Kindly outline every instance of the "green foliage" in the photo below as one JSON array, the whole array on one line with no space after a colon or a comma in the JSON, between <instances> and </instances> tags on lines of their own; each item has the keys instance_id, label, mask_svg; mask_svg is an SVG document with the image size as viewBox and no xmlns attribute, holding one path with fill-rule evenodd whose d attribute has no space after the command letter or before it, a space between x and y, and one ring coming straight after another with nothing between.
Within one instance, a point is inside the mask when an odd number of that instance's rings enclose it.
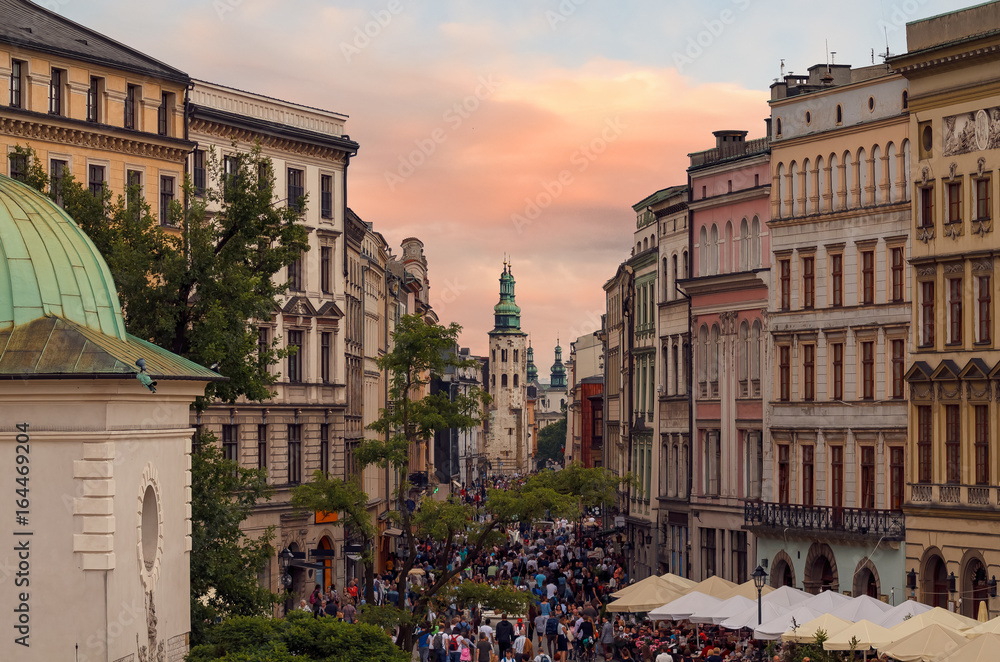
<instances>
[{"instance_id":1,"label":"green foliage","mask_svg":"<svg viewBox=\"0 0 1000 662\"><path fill-rule=\"evenodd\" d=\"M563 449L566 441L567 427L567 420L565 416L555 422L538 431L537 450L535 457L539 467L544 467L547 460L552 459L562 464L564 457Z\"/></svg>"},{"instance_id":2,"label":"green foliage","mask_svg":"<svg viewBox=\"0 0 1000 662\"><path fill-rule=\"evenodd\" d=\"M257 539L246 535L240 526L260 500L269 500L271 493L263 470L241 468L234 462L224 459L213 435L202 433L200 451L192 454L192 541L191 564L191 620L193 641L201 642L209 625L219 616L235 615L252 616L269 614L279 596L258 584L258 573L269 561L274 552L271 543L275 534L270 527Z\"/></svg>"},{"instance_id":3,"label":"green foliage","mask_svg":"<svg viewBox=\"0 0 1000 662\"><path fill-rule=\"evenodd\" d=\"M408 662L410 657L394 646L391 640L380 628L366 624L347 624L328 617L315 618L309 613L294 610L284 620L274 620L264 617L235 617L227 619L211 630L207 642L192 648L187 658L187 662L290 662L294 660L311 660L321 662L352 662L359 660L378 662Z\"/></svg>"},{"instance_id":4,"label":"green foliage","mask_svg":"<svg viewBox=\"0 0 1000 662\"><path fill-rule=\"evenodd\" d=\"M269 399L277 376L266 368L285 355L276 337L262 357L258 355L257 320L270 318L287 286L275 277L308 249L307 231L298 221L300 212L275 202L273 174L270 159L262 155L259 145L248 152L236 152L234 175L225 177L220 159L212 151L208 166L212 181L223 182L224 191L211 187L197 197L189 181L184 184L186 207L176 201L171 205L166 222L178 232L166 232L136 187L114 200L106 187L99 197L69 175L58 186L65 210L94 242L107 263L113 277L129 332L202 365L220 364L218 371L230 381L210 384L197 406L202 407L214 399L232 403L242 396L254 402ZM20 149L32 159L27 183L56 197L31 147Z\"/></svg>"},{"instance_id":5,"label":"green foliage","mask_svg":"<svg viewBox=\"0 0 1000 662\"><path fill-rule=\"evenodd\" d=\"M445 595L461 604L479 604L485 609L501 614L505 613L513 615L525 615L529 604L534 600L534 596L526 591L520 591L510 584L502 584L495 586L489 584L472 582L462 582L449 588Z\"/></svg>"}]
</instances>

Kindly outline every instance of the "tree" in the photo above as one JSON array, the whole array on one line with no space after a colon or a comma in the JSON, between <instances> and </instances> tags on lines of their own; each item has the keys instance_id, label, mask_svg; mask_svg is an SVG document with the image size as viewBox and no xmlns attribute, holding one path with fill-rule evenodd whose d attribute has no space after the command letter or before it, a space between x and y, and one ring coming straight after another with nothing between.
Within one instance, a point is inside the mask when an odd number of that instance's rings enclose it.
<instances>
[{"instance_id":1,"label":"tree","mask_svg":"<svg viewBox=\"0 0 1000 662\"><path fill-rule=\"evenodd\" d=\"M256 319L270 319L288 286L277 275L308 250L307 231L298 219L306 201L299 199L297 207L275 204L273 167L258 145L248 152L238 152L230 158L228 175L213 150L209 160L210 180L221 183L197 195L188 180L183 186L185 206L176 201L167 210L167 219L157 219L135 185L115 199L107 189L96 196L69 175L53 187L31 148L16 147L10 158L29 158L28 184L61 200L66 211L93 241L107 263L114 278L128 332L205 366L218 364L218 372L229 380L210 384L196 405L201 409L214 399L232 403L241 396L256 402L270 398L277 375L267 369L285 354L276 337L260 352Z\"/></svg>"},{"instance_id":2,"label":"tree","mask_svg":"<svg viewBox=\"0 0 1000 662\"><path fill-rule=\"evenodd\" d=\"M564 447L566 442L567 420L564 416L557 421L547 426L538 432L538 441L535 459L539 467L544 467L547 460L552 459L562 464L564 457Z\"/></svg>"},{"instance_id":3,"label":"tree","mask_svg":"<svg viewBox=\"0 0 1000 662\"><path fill-rule=\"evenodd\" d=\"M517 490L490 490L484 503L485 521L479 521L473 508L452 497L442 501L424 498L409 482L410 454L422 442L428 442L436 431L452 428L467 429L482 422L483 409L489 402L488 395L475 388L451 398L447 393L426 394L426 386L449 367L462 368L476 365L475 361L463 361L453 352L461 327L428 324L418 315L402 317L393 336L393 349L379 360L379 367L390 374L389 407L380 411L380 418L369 426L385 438L363 442L356 455L360 464L393 468L397 476L396 510L389 515L399 523L408 553L398 575L405 581L417 557L417 541L437 541L441 550L434 563L436 574L427 586L415 587L415 597L402 624L409 625L424 619L432 605L454 600L514 611L530 598L514 586L484 587L458 580L482 550L507 541L508 530L524 522L552 516L575 516L582 502L612 500L617 482L602 475L603 469L578 469L557 480L553 472L532 476ZM461 540L470 546L469 552L459 564L450 562L448 543ZM397 643L406 652L412 649L412 627L400 627ZM589 481L595 486L582 492L581 481ZM410 498L416 504L411 511L406 502ZM610 484L610 490L596 494Z\"/></svg>"},{"instance_id":4,"label":"tree","mask_svg":"<svg viewBox=\"0 0 1000 662\"><path fill-rule=\"evenodd\" d=\"M368 662L409 662L410 656L394 646L389 636L382 629L366 624L348 624L329 617L314 618L311 613L296 611L281 620L258 617L235 617L225 620L211 632L207 642L192 648L187 657L187 662L292 662L301 661L334 662L354 662L359 659Z\"/></svg>"},{"instance_id":5,"label":"tree","mask_svg":"<svg viewBox=\"0 0 1000 662\"><path fill-rule=\"evenodd\" d=\"M297 510L314 511L344 515L337 523L351 528L360 537L362 546L362 559L365 569L364 595L367 604L374 604L373 580L374 576L374 555L372 542L376 534L375 527L367 510L368 496L360 487L357 481L346 481L336 478L332 479L322 471L316 470L312 482L302 484L293 489L291 503Z\"/></svg>"},{"instance_id":6,"label":"tree","mask_svg":"<svg viewBox=\"0 0 1000 662\"><path fill-rule=\"evenodd\" d=\"M270 614L279 596L259 585L258 574L274 553L271 543L274 537L273 528L269 528L257 538L247 535L240 527L259 501L269 499L272 492L266 481L266 471L242 468L235 461L225 460L211 433L201 433L199 451L191 455L192 497L191 613L192 639L197 643L204 639L207 625L220 616L236 615L253 616Z\"/></svg>"}]
</instances>

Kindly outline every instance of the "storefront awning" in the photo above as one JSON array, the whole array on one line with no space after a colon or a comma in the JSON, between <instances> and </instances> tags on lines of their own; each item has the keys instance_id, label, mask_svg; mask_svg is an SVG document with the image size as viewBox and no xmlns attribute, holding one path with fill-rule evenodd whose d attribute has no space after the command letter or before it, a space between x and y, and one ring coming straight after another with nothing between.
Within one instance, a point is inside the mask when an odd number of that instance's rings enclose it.
<instances>
[{"instance_id":1,"label":"storefront awning","mask_svg":"<svg viewBox=\"0 0 1000 662\"><path fill-rule=\"evenodd\" d=\"M402 535L403 531L398 528L387 528L382 535L389 537L398 537Z\"/></svg>"}]
</instances>

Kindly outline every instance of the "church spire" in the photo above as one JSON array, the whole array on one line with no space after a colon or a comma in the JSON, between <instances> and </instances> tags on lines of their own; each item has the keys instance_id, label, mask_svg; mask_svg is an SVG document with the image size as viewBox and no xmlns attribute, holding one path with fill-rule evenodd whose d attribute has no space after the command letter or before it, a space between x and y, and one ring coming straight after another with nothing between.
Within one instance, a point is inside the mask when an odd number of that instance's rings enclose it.
<instances>
[{"instance_id":1,"label":"church spire","mask_svg":"<svg viewBox=\"0 0 1000 662\"><path fill-rule=\"evenodd\" d=\"M520 310L515 301L515 281L512 275L508 258L505 255L500 281L500 300L494 307L495 321L495 327L491 334L507 334L524 335L520 328Z\"/></svg>"}]
</instances>

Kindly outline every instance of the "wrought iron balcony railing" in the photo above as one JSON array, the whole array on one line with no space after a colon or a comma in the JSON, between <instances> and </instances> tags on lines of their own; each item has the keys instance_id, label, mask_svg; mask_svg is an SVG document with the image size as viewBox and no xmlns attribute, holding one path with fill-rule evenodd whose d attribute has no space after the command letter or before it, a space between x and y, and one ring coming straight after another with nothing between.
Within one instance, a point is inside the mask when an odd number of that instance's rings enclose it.
<instances>
[{"instance_id":1,"label":"wrought iron balcony railing","mask_svg":"<svg viewBox=\"0 0 1000 662\"><path fill-rule=\"evenodd\" d=\"M904 518L902 510L891 510L786 504L758 501L746 501L745 506L745 527L763 532L769 529L780 531L788 530L801 532L838 534L850 537L874 537L889 540L903 540L905 536Z\"/></svg>"}]
</instances>

